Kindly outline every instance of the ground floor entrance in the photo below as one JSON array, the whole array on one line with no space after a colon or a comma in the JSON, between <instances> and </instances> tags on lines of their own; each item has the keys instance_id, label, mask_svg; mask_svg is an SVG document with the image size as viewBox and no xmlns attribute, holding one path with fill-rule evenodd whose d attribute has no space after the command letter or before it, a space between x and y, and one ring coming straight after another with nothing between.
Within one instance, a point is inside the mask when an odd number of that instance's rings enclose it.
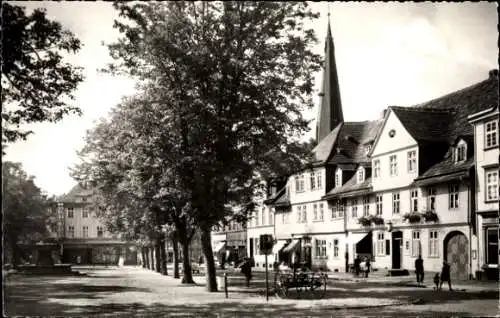
<instances>
[{"instance_id":1,"label":"ground floor entrance","mask_svg":"<svg viewBox=\"0 0 500 318\"><path fill-rule=\"evenodd\" d=\"M468 279L469 275L469 245L467 237L462 233L458 231L455 231L448 234L444 241L444 247L445 255L446 259L450 266L450 272L451 278L457 280L457 279L464 280Z\"/></svg>"},{"instance_id":2,"label":"ground floor entrance","mask_svg":"<svg viewBox=\"0 0 500 318\"><path fill-rule=\"evenodd\" d=\"M392 233L392 238L391 242L392 248L392 269L400 269L402 268L403 244L403 232L401 231L395 231L393 232Z\"/></svg>"}]
</instances>

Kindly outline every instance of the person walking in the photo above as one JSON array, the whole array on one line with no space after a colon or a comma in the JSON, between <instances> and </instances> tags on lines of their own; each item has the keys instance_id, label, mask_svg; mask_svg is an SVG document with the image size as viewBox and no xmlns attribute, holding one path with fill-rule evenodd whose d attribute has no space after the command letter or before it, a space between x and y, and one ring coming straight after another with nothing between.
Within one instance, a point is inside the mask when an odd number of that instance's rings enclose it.
<instances>
[{"instance_id":1,"label":"person walking","mask_svg":"<svg viewBox=\"0 0 500 318\"><path fill-rule=\"evenodd\" d=\"M370 260L368 257L365 257L365 278L368 278L368 273L369 275L371 265Z\"/></svg>"},{"instance_id":2,"label":"person walking","mask_svg":"<svg viewBox=\"0 0 500 318\"><path fill-rule=\"evenodd\" d=\"M251 266L249 258L245 258L243 263L241 266L241 273L243 273L245 277L246 281L246 286L249 287L250 281L252 278Z\"/></svg>"},{"instance_id":3,"label":"person walking","mask_svg":"<svg viewBox=\"0 0 500 318\"><path fill-rule=\"evenodd\" d=\"M441 271L440 284L439 288L441 291L443 282L446 281L448 282L449 290L452 291L451 283L450 270L450 266L445 259L443 262L443 266Z\"/></svg>"},{"instance_id":4,"label":"person walking","mask_svg":"<svg viewBox=\"0 0 500 318\"><path fill-rule=\"evenodd\" d=\"M356 258L354 260L354 268L355 276L359 276L360 268L361 259L360 259L359 255L356 255Z\"/></svg>"},{"instance_id":5,"label":"person walking","mask_svg":"<svg viewBox=\"0 0 500 318\"><path fill-rule=\"evenodd\" d=\"M423 260L421 257L421 255L419 255L417 259L415 261L415 270L417 282L418 285L420 285L420 283L423 283L424 277L424 269Z\"/></svg>"}]
</instances>

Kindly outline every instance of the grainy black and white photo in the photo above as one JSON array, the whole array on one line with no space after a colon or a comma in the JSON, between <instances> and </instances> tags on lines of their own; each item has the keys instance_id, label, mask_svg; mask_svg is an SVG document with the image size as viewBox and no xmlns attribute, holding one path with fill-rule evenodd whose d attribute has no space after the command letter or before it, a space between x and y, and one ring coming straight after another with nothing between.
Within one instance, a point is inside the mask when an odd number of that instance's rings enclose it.
<instances>
[{"instance_id":1,"label":"grainy black and white photo","mask_svg":"<svg viewBox=\"0 0 500 318\"><path fill-rule=\"evenodd\" d=\"M113 1L4 1L1 6L2 26L2 299L3 317L431 317L497 316L499 312L499 155L498 3L485 2Z\"/></svg>"}]
</instances>

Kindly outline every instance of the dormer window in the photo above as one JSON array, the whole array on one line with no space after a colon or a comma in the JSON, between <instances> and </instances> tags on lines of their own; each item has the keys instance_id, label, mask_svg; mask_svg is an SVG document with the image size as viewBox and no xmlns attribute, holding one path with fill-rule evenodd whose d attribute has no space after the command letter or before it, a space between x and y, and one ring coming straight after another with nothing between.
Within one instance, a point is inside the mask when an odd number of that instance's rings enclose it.
<instances>
[{"instance_id":1,"label":"dormer window","mask_svg":"<svg viewBox=\"0 0 500 318\"><path fill-rule=\"evenodd\" d=\"M457 145L456 150L456 163L464 161L467 159L467 150L465 141L461 140Z\"/></svg>"},{"instance_id":2,"label":"dormer window","mask_svg":"<svg viewBox=\"0 0 500 318\"><path fill-rule=\"evenodd\" d=\"M337 169L335 176L335 187L340 187L342 184L342 171L341 169Z\"/></svg>"},{"instance_id":3,"label":"dormer window","mask_svg":"<svg viewBox=\"0 0 500 318\"><path fill-rule=\"evenodd\" d=\"M364 149L365 155L368 155L371 150L371 145L369 144L367 145L365 145Z\"/></svg>"},{"instance_id":4,"label":"dormer window","mask_svg":"<svg viewBox=\"0 0 500 318\"><path fill-rule=\"evenodd\" d=\"M361 183L365 181L365 169L362 167L361 166L358 170L357 175L357 183Z\"/></svg>"}]
</instances>

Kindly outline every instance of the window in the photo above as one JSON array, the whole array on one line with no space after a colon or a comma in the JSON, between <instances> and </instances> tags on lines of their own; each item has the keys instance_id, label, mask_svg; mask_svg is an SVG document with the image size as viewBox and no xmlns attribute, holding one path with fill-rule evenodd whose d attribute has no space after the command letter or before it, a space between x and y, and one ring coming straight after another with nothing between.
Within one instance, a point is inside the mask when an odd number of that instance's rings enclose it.
<instances>
[{"instance_id":1,"label":"window","mask_svg":"<svg viewBox=\"0 0 500 318\"><path fill-rule=\"evenodd\" d=\"M261 216L260 215L260 210L257 209L256 211L256 215L255 222L256 222L255 226L259 226L260 222L259 224Z\"/></svg>"},{"instance_id":2,"label":"window","mask_svg":"<svg viewBox=\"0 0 500 318\"><path fill-rule=\"evenodd\" d=\"M311 172L310 175L310 181L311 191L316 190L316 179L315 172Z\"/></svg>"},{"instance_id":3,"label":"window","mask_svg":"<svg viewBox=\"0 0 500 318\"><path fill-rule=\"evenodd\" d=\"M88 226L83 226L83 237L86 238L87 238L89 233L88 232Z\"/></svg>"},{"instance_id":4,"label":"window","mask_svg":"<svg viewBox=\"0 0 500 318\"><path fill-rule=\"evenodd\" d=\"M493 147L498 145L498 132L497 134L498 129L498 125L496 120L495 120L485 124L485 131L486 129L485 136L485 143L486 141L485 147Z\"/></svg>"},{"instance_id":5,"label":"window","mask_svg":"<svg viewBox=\"0 0 500 318\"><path fill-rule=\"evenodd\" d=\"M487 171L486 174L486 190L487 188L486 198L488 201L491 200L498 200L498 170L493 170L495 171Z\"/></svg>"},{"instance_id":6,"label":"window","mask_svg":"<svg viewBox=\"0 0 500 318\"><path fill-rule=\"evenodd\" d=\"M449 185L449 209L456 209L458 208L459 196L459 185L455 183Z\"/></svg>"},{"instance_id":7,"label":"window","mask_svg":"<svg viewBox=\"0 0 500 318\"><path fill-rule=\"evenodd\" d=\"M335 202L334 204L330 205L329 206L331 214L331 219L335 219L337 216L338 204Z\"/></svg>"},{"instance_id":8,"label":"window","mask_svg":"<svg viewBox=\"0 0 500 318\"><path fill-rule=\"evenodd\" d=\"M290 216L289 218L290 213L286 212L287 213L282 213L282 223L284 224L288 224L290 221Z\"/></svg>"},{"instance_id":9,"label":"window","mask_svg":"<svg viewBox=\"0 0 500 318\"><path fill-rule=\"evenodd\" d=\"M339 254L339 241L338 239L334 239L333 244L333 256L336 258L338 258Z\"/></svg>"},{"instance_id":10,"label":"window","mask_svg":"<svg viewBox=\"0 0 500 318\"><path fill-rule=\"evenodd\" d=\"M393 193L392 197L393 199L393 214L399 214L400 212L400 194L399 192L397 193Z\"/></svg>"},{"instance_id":11,"label":"window","mask_svg":"<svg viewBox=\"0 0 500 318\"><path fill-rule=\"evenodd\" d=\"M272 210L270 208L268 211L269 225L273 225L274 223L274 214Z\"/></svg>"},{"instance_id":12,"label":"window","mask_svg":"<svg viewBox=\"0 0 500 318\"><path fill-rule=\"evenodd\" d=\"M352 206L352 218L357 218L357 207L358 209L357 203L358 205L357 199L353 199L351 202Z\"/></svg>"},{"instance_id":13,"label":"window","mask_svg":"<svg viewBox=\"0 0 500 318\"><path fill-rule=\"evenodd\" d=\"M377 195L376 198L376 215L378 215L378 216L382 215L382 207L383 209L382 200L382 195Z\"/></svg>"},{"instance_id":14,"label":"window","mask_svg":"<svg viewBox=\"0 0 500 318\"><path fill-rule=\"evenodd\" d=\"M363 216L367 217L370 213L369 210L369 202L370 204L369 196L365 196L364 198L363 196Z\"/></svg>"},{"instance_id":15,"label":"window","mask_svg":"<svg viewBox=\"0 0 500 318\"><path fill-rule=\"evenodd\" d=\"M319 205L319 220L322 221L324 220L324 205L325 204L321 203Z\"/></svg>"},{"instance_id":16,"label":"window","mask_svg":"<svg viewBox=\"0 0 500 318\"><path fill-rule=\"evenodd\" d=\"M73 238L75 237L75 230L74 226L69 226L68 229L68 237Z\"/></svg>"},{"instance_id":17,"label":"window","mask_svg":"<svg viewBox=\"0 0 500 318\"><path fill-rule=\"evenodd\" d=\"M264 225L268 224L267 223L265 209L263 206L261 213L262 220L261 224Z\"/></svg>"},{"instance_id":18,"label":"window","mask_svg":"<svg viewBox=\"0 0 500 318\"><path fill-rule=\"evenodd\" d=\"M342 184L342 171L339 169L338 169L335 175L335 187L340 187Z\"/></svg>"},{"instance_id":19,"label":"window","mask_svg":"<svg viewBox=\"0 0 500 318\"><path fill-rule=\"evenodd\" d=\"M374 178L376 178L380 177L380 160L374 160L373 163L374 174Z\"/></svg>"},{"instance_id":20,"label":"window","mask_svg":"<svg viewBox=\"0 0 500 318\"><path fill-rule=\"evenodd\" d=\"M302 207L302 222L305 223L307 222L307 207L308 206L304 205Z\"/></svg>"},{"instance_id":21,"label":"window","mask_svg":"<svg viewBox=\"0 0 500 318\"><path fill-rule=\"evenodd\" d=\"M317 204L313 204L313 219L314 221L318 220L318 217Z\"/></svg>"},{"instance_id":22,"label":"window","mask_svg":"<svg viewBox=\"0 0 500 318\"><path fill-rule=\"evenodd\" d=\"M391 155L389 159L390 167L390 176L396 176L397 174L397 156L395 155Z\"/></svg>"},{"instance_id":23,"label":"window","mask_svg":"<svg viewBox=\"0 0 500 318\"><path fill-rule=\"evenodd\" d=\"M436 198L436 188L433 187L428 189L428 208L430 211L435 212Z\"/></svg>"},{"instance_id":24,"label":"window","mask_svg":"<svg viewBox=\"0 0 500 318\"><path fill-rule=\"evenodd\" d=\"M326 240L315 240L316 246L316 258L326 258Z\"/></svg>"},{"instance_id":25,"label":"window","mask_svg":"<svg viewBox=\"0 0 500 318\"><path fill-rule=\"evenodd\" d=\"M259 238L254 238L255 256L256 255L260 255L261 253L260 254L260 249Z\"/></svg>"},{"instance_id":26,"label":"window","mask_svg":"<svg viewBox=\"0 0 500 318\"><path fill-rule=\"evenodd\" d=\"M338 203L339 203L338 210L338 216L339 218L343 218L344 216L345 205L345 201L339 200Z\"/></svg>"},{"instance_id":27,"label":"window","mask_svg":"<svg viewBox=\"0 0 500 318\"><path fill-rule=\"evenodd\" d=\"M74 210L71 206L71 208L67 208L67 212L68 218L73 218L74 216Z\"/></svg>"},{"instance_id":28,"label":"window","mask_svg":"<svg viewBox=\"0 0 500 318\"><path fill-rule=\"evenodd\" d=\"M408 167L408 171L409 173L416 172L416 151L414 150L407 152L408 159L408 163L407 161Z\"/></svg>"},{"instance_id":29,"label":"window","mask_svg":"<svg viewBox=\"0 0 500 318\"><path fill-rule=\"evenodd\" d=\"M317 189L322 189L322 176L321 172L317 172L316 175L316 183Z\"/></svg>"},{"instance_id":30,"label":"window","mask_svg":"<svg viewBox=\"0 0 500 318\"><path fill-rule=\"evenodd\" d=\"M456 154L456 162L461 162L466 160L466 144L464 143L460 143L457 145Z\"/></svg>"},{"instance_id":31,"label":"window","mask_svg":"<svg viewBox=\"0 0 500 318\"><path fill-rule=\"evenodd\" d=\"M88 218L88 209L84 207L82 209L82 218Z\"/></svg>"},{"instance_id":32,"label":"window","mask_svg":"<svg viewBox=\"0 0 500 318\"><path fill-rule=\"evenodd\" d=\"M365 151L365 155L368 155L371 150L371 145L369 144L367 145L365 145L364 150Z\"/></svg>"},{"instance_id":33,"label":"window","mask_svg":"<svg viewBox=\"0 0 500 318\"><path fill-rule=\"evenodd\" d=\"M487 228L486 231L486 263L489 264L498 264L498 233L498 229L496 228Z\"/></svg>"},{"instance_id":34,"label":"window","mask_svg":"<svg viewBox=\"0 0 500 318\"><path fill-rule=\"evenodd\" d=\"M420 232L418 231L413 231L412 234L412 249L411 254L412 252L412 257L416 257L420 255L421 255L420 250Z\"/></svg>"},{"instance_id":35,"label":"window","mask_svg":"<svg viewBox=\"0 0 500 318\"><path fill-rule=\"evenodd\" d=\"M438 231L432 230L430 230L429 233L429 257L439 257L439 242Z\"/></svg>"},{"instance_id":36,"label":"window","mask_svg":"<svg viewBox=\"0 0 500 318\"><path fill-rule=\"evenodd\" d=\"M364 177L364 168L359 168L357 176L357 182L360 183L364 182L365 178Z\"/></svg>"},{"instance_id":37,"label":"window","mask_svg":"<svg viewBox=\"0 0 500 318\"><path fill-rule=\"evenodd\" d=\"M297 206L297 223L301 223L302 219L302 206Z\"/></svg>"},{"instance_id":38,"label":"window","mask_svg":"<svg viewBox=\"0 0 500 318\"><path fill-rule=\"evenodd\" d=\"M384 244L384 233L382 232L377 234L377 255L385 255Z\"/></svg>"},{"instance_id":39,"label":"window","mask_svg":"<svg viewBox=\"0 0 500 318\"><path fill-rule=\"evenodd\" d=\"M97 226L97 235L98 237L102 237L103 235L103 230L102 226Z\"/></svg>"},{"instance_id":40,"label":"window","mask_svg":"<svg viewBox=\"0 0 500 318\"><path fill-rule=\"evenodd\" d=\"M410 197L411 195L410 206L410 211L413 212L418 212L418 190L416 189L412 190L411 189Z\"/></svg>"},{"instance_id":41,"label":"window","mask_svg":"<svg viewBox=\"0 0 500 318\"><path fill-rule=\"evenodd\" d=\"M306 191L305 190L304 183L304 175L303 174L296 176L296 191L297 193Z\"/></svg>"}]
</instances>

